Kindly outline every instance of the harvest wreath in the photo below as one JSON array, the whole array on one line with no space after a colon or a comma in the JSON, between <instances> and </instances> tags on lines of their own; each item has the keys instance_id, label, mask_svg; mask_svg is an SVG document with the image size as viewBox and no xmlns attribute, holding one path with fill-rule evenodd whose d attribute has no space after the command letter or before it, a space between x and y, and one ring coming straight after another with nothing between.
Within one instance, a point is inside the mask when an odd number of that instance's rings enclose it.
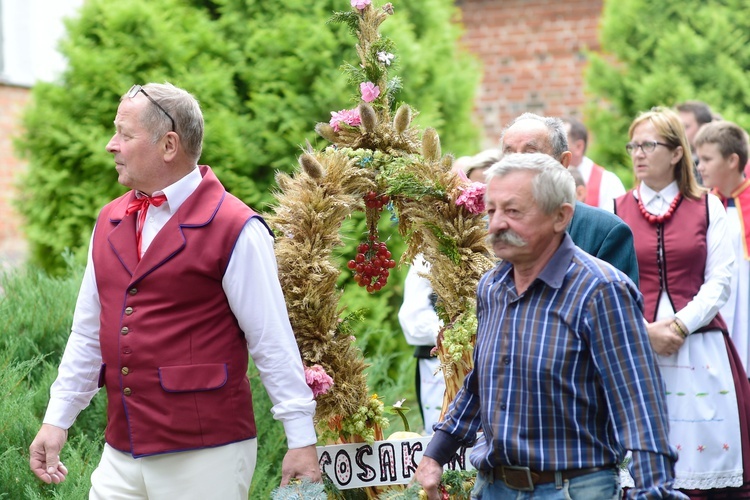
<instances>
[{"instance_id":1,"label":"harvest wreath","mask_svg":"<svg viewBox=\"0 0 750 500\"><path fill-rule=\"evenodd\" d=\"M428 277L437 296L436 310L445 325L436 348L447 385L443 408L453 399L472 365L472 347L476 329L475 296L478 278L494 264L486 240L486 222L483 217L483 185L473 184L452 169L452 156L442 154L438 132L428 127L423 132L411 127L413 110L405 103L392 113L393 99L400 86L399 78L388 79L388 68L395 59L392 40L379 34L379 27L394 11L390 2L377 9L369 0L351 0L352 10L334 13L333 20L346 23L356 35L359 65L344 65L351 82L358 87L361 99L357 108L332 113L330 122L317 124L315 131L332 145L318 152L308 144L299 159L300 169L291 175L280 173L276 176L278 188L272 214L265 216L278 236L275 250L290 319L317 403L316 421L321 441L332 443L383 440L383 428L388 424L381 401L367 389L364 356L352 341L355 327L350 316L342 318L339 302L342 292L336 285L340 273L333 250L343 245L340 233L342 222L356 211L364 211L369 232L348 264L356 282L374 294L384 286L394 262L385 242L379 241L377 228L383 207L388 204L398 216L398 231L408 245L400 263L410 263L420 252L432 266Z\"/></svg>"}]
</instances>

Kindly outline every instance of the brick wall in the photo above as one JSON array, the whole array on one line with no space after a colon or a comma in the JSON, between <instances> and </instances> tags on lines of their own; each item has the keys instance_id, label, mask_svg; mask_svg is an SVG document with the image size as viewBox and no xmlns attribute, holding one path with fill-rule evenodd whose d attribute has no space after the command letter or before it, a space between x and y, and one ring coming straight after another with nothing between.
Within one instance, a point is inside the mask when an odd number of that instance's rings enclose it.
<instances>
[{"instance_id":1,"label":"brick wall","mask_svg":"<svg viewBox=\"0 0 750 500\"><path fill-rule=\"evenodd\" d=\"M580 117L584 101L582 80L586 61L583 49L599 50L598 25L602 9L602 0L464 0L457 3L462 11L466 33L463 40L468 50L479 57L484 67L483 80L477 96L477 114L486 138L486 147L496 145L502 130L511 119L526 111L547 115L562 116L571 115Z\"/></svg>"},{"instance_id":2,"label":"brick wall","mask_svg":"<svg viewBox=\"0 0 750 500\"><path fill-rule=\"evenodd\" d=\"M25 88L4 85L0 85L0 267L10 264L14 264L22 260L26 252L26 244L20 229L20 216L13 207L12 201L15 194L14 186L18 175L24 171L25 163L18 159L13 153L12 139L20 133L20 115L29 98L29 90Z\"/></svg>"}]
</instances>

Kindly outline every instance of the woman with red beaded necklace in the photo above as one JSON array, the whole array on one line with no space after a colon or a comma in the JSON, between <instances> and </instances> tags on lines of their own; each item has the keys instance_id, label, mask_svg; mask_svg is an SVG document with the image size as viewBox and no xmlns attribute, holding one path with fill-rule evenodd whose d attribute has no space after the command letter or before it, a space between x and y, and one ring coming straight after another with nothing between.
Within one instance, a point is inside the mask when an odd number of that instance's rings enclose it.
<instances>
[{"instance_id":1,"label":"woman with red beaded necklace","mask_svg":"<svg viewBox=\"0 0 750 500\"><path fill-rule=\"evenodd\" d=\"M728 298L734 259L731 248L723 244L726 230L726 213L719 199L698 186L693 173L693 162L683 125L678 114L667 108L658 107L640 114L630 126L627 150L631 154L637 187L615 200L615 212L632 228L639 267L640 288L644 296L644 312L650 339L666 386L670 425L670 442L678 451L675 486L693 498L750 498L750 386L719 311Z\"/></svg>"}]
</instances>

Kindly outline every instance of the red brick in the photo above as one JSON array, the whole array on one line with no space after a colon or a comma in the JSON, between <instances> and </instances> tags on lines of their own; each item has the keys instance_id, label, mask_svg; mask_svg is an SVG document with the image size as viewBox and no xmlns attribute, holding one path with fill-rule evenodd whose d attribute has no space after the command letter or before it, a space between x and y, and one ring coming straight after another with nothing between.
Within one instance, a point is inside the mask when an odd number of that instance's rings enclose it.
<instances>
[{"instance_id":1,"label":"red brick","mask_svg":"<svg viewBox=\"0 0 750 500\"><path fill-rule=\"evenodd\" d=\"M0 85L0 214L4 215L0 219L0 266L4 265L9 261L16 261L21 260L25 251L24 238L20 228L21 218L12 205L12 201L15 195L15 184L17 177L25 171L26 164L16 157L13 150L13 138L21 133L20 116L29 99L29 89Z\"/></svg>"},{"instance_id":2,"label":"red brick","mask_svg":"<svg viewBox=\"0 0 750 500\"><path fill-rule=\"evenodd\" d=\"M570 114L581 115L584 103L583 76L586 64L579 53L585 48L595 50L599 49L598 26L603 0L465 0L459 3L466 32L463 40L467 48L483 62L485 70L476 108L477 122L484 124L485 143L496 143L504 126L519 114L528 110L529 103L533 104L535 112L559 116Z\"/></svg>"}]
</instances>

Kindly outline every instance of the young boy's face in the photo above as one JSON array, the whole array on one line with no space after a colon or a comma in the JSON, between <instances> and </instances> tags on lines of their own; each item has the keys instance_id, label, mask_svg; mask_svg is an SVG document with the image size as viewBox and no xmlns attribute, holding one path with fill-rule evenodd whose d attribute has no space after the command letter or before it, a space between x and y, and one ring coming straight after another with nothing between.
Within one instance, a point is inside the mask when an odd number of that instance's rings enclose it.
<instances>
[{"instance_id":1,"label":"young boy's face","mask_svg":"<svg viewBox=\"0 0 750 500\"><path fill-rule=\"evenodd\" d=\"M719 146L715 143L704 143L695 150L699 159L698 170L706 187L713 188L722 188L736 171L736 167L732 166L734 154L724 159L719 149Z\"/></svg>"}]
</instances>

